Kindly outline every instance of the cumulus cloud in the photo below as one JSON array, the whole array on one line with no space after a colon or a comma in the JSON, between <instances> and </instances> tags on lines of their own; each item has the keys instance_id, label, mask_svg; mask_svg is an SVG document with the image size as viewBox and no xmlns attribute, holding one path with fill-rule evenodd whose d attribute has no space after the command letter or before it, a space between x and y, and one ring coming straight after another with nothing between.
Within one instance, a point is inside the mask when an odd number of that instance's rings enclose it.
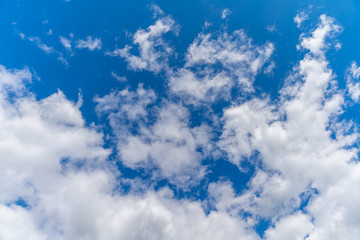
<instances>
[{"instance_id":1,"label":"cumulus cloud","mask_svg":"<svg viewBox=\"0 0 360 240\"><path fill-rule=\"evenodd\" d=\"M329 47L327 46L329 45L325 44L326 37L333 35L341 31L341 27L339 25L335 24L334 19L325 15L321 15L320 18L320 22L318 26L315 31L312 32L312 36L308 37L304 36L302 36L301 46L306 49L310 50L313 54L319 54L323 53L324 48Z\"/></svg>"},{"instance_id":2,"label":"cumulus cloud","mask_svg":"<svg viewBox=\"0 0 360 240\"><path fill-rule=\"evenodd\" d=\"M61 91L41 100L37 100L32 93L27 90L26 85L31 79L31 73L27 70L9 70L1 65L0 71L0 106L1 120L0 150L2 158L1 164L0 199L0 239L22 239L26 238L39 239L161 239L222 239L226 238L255 240L258 236L239 218L234 218L225 213L213 212L207 215L204 212L200 201L175 200L170 190L165 188L157 192L150 190L143 195L124 195L113 190L119 185L115 180L118 175L109 162L105 161L109 155L109 150L103 148L102 134L94 129L86 126L79 110L79 105L68 100ZM178 138L177 134L188 134L180 131L174 132L154 127L153 131L159 136L164 136L168 139ZM174 127L173 112L163 109L161 118L172 121L167 127ZM137 94L142 95L138 100L144 101L144 93L149 97L142 106L154 98L153 94L139 87ZM101 110L108 111L117 106L110 97L97 100L103 104L111 102L111 107ZM138 117L145 114L140 110L135 113L129 113L134 109L121 105L129 116ZM123 99L132 99L136 94L122 91ZM183 122L178 122L179 126L183 126Z\"/></svg>"},{"instance_id":3,"label":"cumulus cloud","mask_svg":"<svg viewBox=\"0 0 360 240\"><path fill-rule=\"evenodd\" d=\"M111 56L119 56L125 59L128 64L129 69L134 70L147 70L155 73L159 73L161 71L168 70L168 60L173 51L164 40L162 36L167 33L172 31L173 32L177 32L177 27L174 20L169 16L165 16L157 20L154 25L149 26L147 29L139 29L132 37L133 44L138 46L139 56L137 56L131 53L132 46L128 45L121 49L116 49L112 52L106 53Z\"/></svg>"},{"instance_id":4,"label":"cumulus cloud","mask_svg":"<svg viewBox=\"0 0 360 240\"><path fill-rule=\"evenodd\" d=\"M102 46L102 42L100 38L96 38L91 36L87 36L85 40L81 39L80 39L76 41L76 45L75 47L79 49L86 49L90 50L88 51L101 50Z\"/></svg>"},{"instance_id":5,"label":"cumulus cloud","mask_svg":"<svg viewBox=\"0 0 360 240\"><path fill-rule=\"evenodd\" d=\"M252 39L247 36L242 30L237 30L230 34L223 32L217 35L200 33L197 37L191 44L187 50L185 66L172 72L170 75L169 85L172 92L182 97L187 103L196 104L200 102L213 102L219 98L228 99L230 91L233 87L240 87L245 92L251 92L253 89L252 85L254 81L255 77L269 60L274 50L273 44L269 42L261 46L258 46L252 43ZM221 66L220 71L218 66L220 63Z\"/></svg>"},{"instance_id":6,"label":"cumulus cloud","mask_svg":"<svg viewBox=\"0 0 360 240\"><path fill-rule=\"evenodd\" d=\"M274 50L274 46L272 43L268 42L262 46L257 46L252 43L252 39L247 37L243 30L236 30L232 34L224 33L214 38L211 34L200 34L189 47L186 56L186 67L195 67L201 65L211 65L220 64L226 70L230 71L236 78L239 84L242 84L246 91L246 89L250 90L252 87L251 83L253 82L255 76L270 57Z\"/></svg>"},{"instance_id":7,"label":"cumulus cloud","mask_svg":"<svg viewBox=\"0 0 360 240\"><path fill-rule=\"evenodd\" d=\"M305 239L309 240L336 239L356 239L360 233L360 189L360 173L357 144L359 135L348 122L338 120L345 106L344 92L338 89L335 75L325 55L331 41L341 28L332 17L321 15L317 28L307 34L301 34L299 47L306 53L290 72L275 100L269 96L252 94L255 78L261 71L269 74L276 64L270 60L275 46L268 42L258 47L241 29L230 34L222 31L215 34L200 33L190 45L186 53L184 67L169 67L169 56L173 53L162 36L175 29L175 21L167 16L157 19L155 24L146 29L139 29L132 37L133 43L139 47L139 56L132 55L130 46L113 51L110 55L124 57L131 70L146 70L155 73L165 72L167 92L160 94L140 83L136 89L112 90L108 95L95 97L96 111L100 120L106 118L111 130L108 138L114 146L114 151L104 148L104 135L95 124L87 125L80 111L81 98L76 102L70 101L61 90L43 99L38 99L27 87L33 77L28 69L10 69L0 66L0 238L5 239L167 239L244 239L253 240L261 238L255 229L263 219L269 223L262 239ZM177 190L205 188L207 194L203 200L176 197L170 187L155 189L146 185L142 191L131 189L128 193L122 192L123 182L130 182L132 187L140 183L139 179L126 179L112 160L119 161L132 170L151 175L150 181L166 180ZM245 189L238 192L231 182L224 177L211 183L204 160L214 163L220 157L245 172L244 164L255 168ZM197 106L201 102L215 102L220 97L229 103L219 114L208 110L209 116L194 121L191 103ZM355 61L347 71L348 93L356 102L359 98L357 81L360 75L360 71ZM101 43L89 36L87 40L81 40L82 47L91 50L100 49ZM243 98L229 94L234 88L248 96ZM113 78L121 78L112 71ZM163 16L159 9L153 10ZM43 47L45 52L53 50Z\"/></svg>"},{"instance_id":8,"label":"cumulus cloud","mask_svg":"<svg viewBox=\"0 0 360 240\"><path fill-rule=\"evenodd\" d=\"M164 177L180 185L194 184L198 178L200 180L204 173L200 163L203 157L199 149L203 148L205 152L209 139L206 125L191 128L189 125L189 114L187 109L180 105L165 101L160 108L155 108L149 109L156 99L155 93L151 90L146 90L140 85L136 92L125 90L118 92L113 92L101 98L94 99L98 104L96 109L99 114L106 114L108 118L116 136L118 154L120 159L125 165L134 169L140 168L151 169L157 166L160 170L160 177ZM148 121L149 117L157 119L152 125ZM148 115L151 111L155 112L155 116ZM132 129L131 133L128 129Z\"/></svg>"},{"instance_id":9,"label":"cumulus cloud","mask_svg":"<svg viewBox=\"0 0 360 240\"><path fill-rule=\"evenodd\" d=\"M357 159L357 149L353 146L359 137L357 133L347 132L345 127L337 124L336 116L341 114L344 102L344 98L334 83L334 76L325 57L326 44L325 39L333 35L339 28L332 19L322 14L319 27L312 32L312 38L302 38L301 45L309 50L289 77L281 92L281 100L278 104L272 103L267 99L261 99L255 98L242 104L233 106L225 110L223 119L225 123L220 145L228 154L229 160L241 167L241 163L259 151L263 166L257 170L249 184L249 188L244 194L237 196L227 185L219 184L224 187L209 188L210 192L217 200L215 205L222 209L228 209L239 212L245 211L254 216L272 219L275 226L266 231L267 239L293 239L297 238L316 239L353 239L358 233L358 220L353 212L347 206L357 205L356 195L360 193L351 185L358 183L357 177L360 166L352 160ZM310 198L311 200L306 207L306 213L295 212L305 202ZM336 137L331 137L332 132Z\"/></svg>"}]
</instances>

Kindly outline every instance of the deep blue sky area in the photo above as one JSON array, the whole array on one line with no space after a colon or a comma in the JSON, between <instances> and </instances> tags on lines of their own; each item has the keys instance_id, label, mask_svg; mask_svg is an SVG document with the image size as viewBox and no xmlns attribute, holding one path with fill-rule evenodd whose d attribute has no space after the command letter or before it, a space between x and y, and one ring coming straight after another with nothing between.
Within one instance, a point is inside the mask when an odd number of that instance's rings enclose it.
<instances>
[{"instance_id":1,"label":"deep blue sky area","mask_svg":"<svg viewBox=\"0 0 360 240\"><path fill-rule=\"evenodd\" d=\"M229 218L246 219L245 230L252 229L255 237L250 239L329 239L319 237L324 232L331 234L332 228L322 225L327 216L320 208L315 196L324 201L333 194L326 186L333 184L321 170L332 172L339 165L321 164L307 171L308 167L318 159L356 159L358 144L357 127L360 123L360 106L349 88L360 89L355 83L350 87L350 80L359 81L360 69L349 71L351 63L360 63L360 0L305 0L297 1L275 0L191 0L173 1L165 0L149 1L36 0L0 0L0 64L9 69L29 69L32 75L32 83L25 85L40 101L61 90L68 100L76 103L81 95L84 100L80 109L87 130L93 127L105 136L85 146L95 146L104 140L104 147L111 150L105 158L108 164L115 162L117 184L108 188L128 196L141 196L148 191L160 192L166 188L170 189L174 201L200 201L207 218L212 212L223 211ZM241 61L232 65L219 58L215 64L206 59L192 64L189 53L191 44L209 34L220 53L235 38L223 45L218 43L237 30L243 30L252 48L240 50L264 54L259 49L273 43L272 55L259 61L262 65L253 73ZM152 38L145 44L154 44L156 50L146 68L131 67L129 55L145 58L134 41L136 33L149 31L158 22L170 20L174 21L169 30ZM323 91L317 95L306 89L306 74L312 75L311 69L304 70L304 75L299 74L299 62L303 59L323 63L332 73L328 84L318 88ZM228 89L214 87L205 98L190 95L207 87L205 77L214 77L217 72L233 78ZM176 77L191 72L203 77L201 84L176 93ZM32 202L24 195L15 195L17 200L6 202L9 208L14 204L30 211ZM250 75L251 91L234 80L238 69ZM344 99L339 111L327 110L325 106L338 92ZM304 230L300 235L288 235L284 229L297 221L301 222ZM322 47L319 54L310 46L300 45L312 38L319 41ZM292 93L285 97L285 87L293 77L300 86L291 88ZM74 172L82 169L87 159L79 154ZM43 230L50 236L49 229L60 229L68 239L81 235L66 235L67 230L51 226ZM72 156L68 154L61 163L63 168L72 166ZM324 13L330 22L323 29L319 19ZM326 32L323 39L312 34L317 28ZM321 126L308 132L304 126L312 123ZM180 159L176 168L167 161L168 155L172 159ZM91 44L91 40L101 41L98 45L81 47L81 42ZM196 160L194 165L185 159L189 151ZM159 72L150 68L151 63L163 66ZM123 51L128 46L131 54L115 54L116 50ZM164 46L172 50L167 60L163 51ZM298 27L294 20L295 16L304 16ZM122 239L141 239L124 234ZM339 171L338 178L345 176L347 170ZM181 209L175 203L166 209ZM319 95L324 96L310 104L308 103ZM348 136L354 134L353 140L344 140ZM292 97L300 102L293 106ZM332 87L332 80L336 80L337 87ZM317 92L316 84L308 83ZM356 183L359 171L353 174ZM143 95L136 91L145 88ZM248 62L257 63L250 56ZM231 46L234 51L242 46ZM326 145L334 148L321 150ZM318 128L324 130L316 136ZM308 112L314 107L318 112ZM316 73L319 79L325 75ZM107 94L111 101L105 102ZM296 108L303 111L297 115ZM132 109L137 117L131 116ZM354 229L360 229L354 222ZM272 209L280 209L276 214ZM345 206L355 204L346 202Z\"/></svg>"}]
</instances>

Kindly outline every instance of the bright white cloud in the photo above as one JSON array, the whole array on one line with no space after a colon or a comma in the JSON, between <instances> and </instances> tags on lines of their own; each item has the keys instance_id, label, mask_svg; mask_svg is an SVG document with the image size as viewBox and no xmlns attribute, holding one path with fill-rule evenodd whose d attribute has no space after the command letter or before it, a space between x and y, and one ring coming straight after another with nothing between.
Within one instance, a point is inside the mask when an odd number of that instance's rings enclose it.
<instances>
[{"instance_id":1,"label":"bright white cloud","mask_svg":"<svg viewBox=\"0 0 360 240\"><path fill-rule=\"evenodd\" d=\"M309 17L308 16L304 11L302 11L298 13L293 19L296 24L297 28L301 28L301 26L304 21L308 20Z\"/></svg>"},{"instance_id":2,"label":"bright white cloud","mask_svg":"<svg viewBox=\"0 0 360 240\"><path fill-rule=\"evenodd\" d=\"M195 184L197 179L201 179L204 173L200 163L203 157L198 149L202 148L207 151L209 141L208 128L204 125L192 128L188 127L189 115L188 110L182 106L165 101L159 109L152 108L156 115L156 120L152 125L147 121L150 110L149 105L155 102L155 93L151 90L144 90L141 85L136 92L125 90L118 92L113 92L101 98L96 98L95 101L98 102L97 111L100 114L107 113L111 125L117 138L117 146L119 158L125 165L134 169L140 168L151 169L155 167L160 168L160 177L164 177L169 179L175 183L185 186L189 184ZM135 135L127 130L135 125L139 126Z\"/></svg>"},{"instance_id":3,"label":"bright white cloud","mask_svg":"<svg viewBox=\"0 0 360 240\"><path fill-rule=\"evenodd\" d=\"M358 162L358 149L353 145L359 140L359 133L348 130L352 124L336 119L344 110L344 95L337 87L335 76L326 57L328 42L341 29L332 18L322 15L318 26L308 35L301 35L300 46L307 52L289 74L276 101L266 96L250 96L254 80L259 71L269 74L275 65L270 59L275 48L271 42L258 47L240 30L230 34L222 32L217 35L200 33L188 48L184 67L171 69L168 59L172 52L163 39L163 35L175 29L175 22L169 17L160 18L150 28L138 30L133 37L133 43L139 47L139 56L130 54L131 45L109 54L124 57L130 69L157 72L165 71L168 99L158 97L154 90L147 89L141 84L135 89L114 90L102 97L94 97L99 118L106 117L112 130L109 137L116 146L117 160L133 170L143 170L152 176L152 180L167 179L176 189L187 190L189 186L198 185L208 171L201 161L225 153L227 158L241 170L245 161L255 166L255 172L242 193L236 193L231 183L223 179L208 186L209 197L202 202L198 200L179 200L174 197L172 190L165 188L155 191L146 184L142 192L131 189L128 194L121 193L122 183L127 182L133 186L142 184L140 179L125 179L109 159L110 150L104 148L103 135L94 124L87 126L79 109L83 100L72 102L61 91L39 100L26 87L32 78L30 70L10 70L0 65L0 239L176 239L214 240L223 239L260 240L254 229L262 218L272 223L264 234L264 239L305 239L309 240L356 239L360 234L360 168ZM198 106L199 102L213 102L219 98L230 100L230 91L235 87L250 97L233 99L221 117L209 112L213 124L192 122L187 104ZM360 74L359 68L354 61L348 71L348 93L357 102L360 95L358 81ZM101 50L101 40L90 37L86 40L77 40L75 47ZM33 42L46 53L56 52L38 39L19 36ZM213 131L219 131L218 126L222 127L219 142L214 142ZM203 210L208 203L213 210L206 215ZM65 37L62 44L71 48ZM111 72L114 78L121 80L119 76ZM298 25L304 20L295 20ZM222 124L216 125L219 117ZM158 8L153 10L162 14Z\"/></svg>"},{"instance_id":4,"label":"bright white cloud","mask_svg":"<svg viewBox=\"0 0 360 240\"><path fill-rule=\"evenodd\" d=\"M275 226L266 231L267 239L338 239L353 239L359 232L358 210L350 207L357 204L357 196L360 192L352 184L359 184L358 175L359 165L352 160L357 159L357 150L353 145L359 137L357 133L348 133L345 125L338 124L335 117L342 112L344 99L334 83L334 76L325 57L326 44L325 39L341 28L334 24L334 20L322 14L318 28L314 30L311 38L302 38L301 45L310 50L299 63L281 91L282 99L277 105L266 99L259 99L255 98L225 110L223 119L225 123L220 147L228 153L231 161L240 166L251 155L258 151L262 160L263 170L257 170L253 178L248 185L249 189L244 193L238 196L226 184L219 187L209 188L210 194L215 197L215 206L228 211L247 212L254 216L272 219ZM312 199L306 208L307 213L293 213L308 196ZM330 137L335 132L335 138Z\"/></svg>"},{"instance_id":5,"label":"bright white cloud","mask_svg":"<svg viewBox=\"0 0 360 240\"><path fill-rule=\"evenodd\" d=\"M214 102L217 98L221 97L225 99L229 97L229 92L231 88L234 84L230 76L223 72L217 74L213 74L209 71L200 76L198 76L193 72L187 69L182 69L175 73L171 76L169 85L172 92L182 97L185 102L196 105L199 102Z\"/></svg>"},{"instance_id":6,"label":"bright white cloud","mask_svg":"<svg viewBox=\"0 0 360 240\"><path fill-rule=\"evenodd\" d=\"M306 49L310 50L313 54L319 54L323 53L324 48L326 48L328 44L325 44L326 37L332 36L333 35L341 31L341 27L338 25L334 23L334 19L325 15L321 15L320 18L320 22L317 28L312 32L312 36L310 37L302 37L301 42L301 46Z\"/></svg>"},{"instance_id":7,"label":"bright white cloud","mask_svg":"<svg viewBox=\"0 0 360 240\"><path fill-rule=\"evenodd\" d=\"M289 216L283 218L278 222L276 223L275 227L271 228L267 230L265 235L267 240L290 239L307 239L308 234L312 231L313 225L311 222L311 217L307 215L300 213L296 213Z\"/></svg>"},{"instance_id":8,"label":"bright white cloud","mask_svg":"<svg viewBox=\"0 0 360 240\"><path fill-rule=\"evenodd\" d=\"M76 40L76 48L83 49L85 48L89 50L89 51L100 50L101 50L102 46L102 42L100 38L96 38L91 36L87 36L85 41L82 39Z\"/></svg>"},{"instance_id":9,"label":"bright white cloud","mask_svg":"<svg viewBox=\"0 0 360 240\"><path fill-rule=\"evenodd\" d=\"M258 236L239 218L234 218L225 213L215 212L205 215L200 201L175 200L170 190L166 188L156 192L150 190L142 195L122 195L113 191L119 184L114 180L118 174L111 168L111 163L105 161L110 152L103 148L102 134L86 126L79 110L79 105L67 100L61 91L39 101L26 88L26 82L31 80L31 73L27 70L9 70L1 65L0 72L0 133L0 151L2 158L0 172L0 239L10 239L114 239L192 239L203 240L238 239L255 240ZM167 105L166 109L161 110L160 117L161 124L167 123L167 127L175 128L184 126L182 122L177 122L174 112L182 115L184 110ZM166 140L179 139L179 135L188 135L186 131L171 131L155 126L152 130L157 136L161 136ZM151 102L154 94L139 87L137 93L123 92L116 94L123 95L122 100L140 96L138 101L144 101L144 95L148 96ZM137 117L142 113L131 114L132 109L120 104L129 116ZM101 105L110 102L115 99L109 96L98 100ZM16 201L21 198L29 207L17 206ZM111 108L101 109L108 112ZM118 107L115 102L112 107Z\"/></svg>"},{"instance_id":10,"label":"bright white cloud","mask_svg":"<svg viewBox=\"0 0 360 240\"><path fill-rule=\"evenodd\" d=\"M250 90L252 89L252 82L254 81L254 77L261 69L271 56L274 50L274 45L269 42L261 46L252 45L252 40L246 36L243 30L233 31L233 34L224 33L214 38L211 34L199 34L192 44L189 46L186 57L186 67L192 67L220 64L225 70L229 71L244 88Z\"/></svg>"},{"instance_id":11,"label":"bright white cloud","mask_svg":"<svg viewBox=\"0 0 360 240\"><path fill-rule=\"evenodd\" d=\"M71 51L72 46L71 45L71 41L68 39L64 37L60 36L59 38L61 43L66 49Z\"/></svg>"},{"instance_id":12,"label":"bright white cloud","mask_svg":"<svg viewBox=\"0 0 360 240\"><path fill-rule=\"evenodd\" d=\"M157 20L155 24L150 26L146 30L140 29L132 36L133 44L137 45L139 50L139 56L133 55L131 52L132 46L128 45L121 49L116 49L112 52L106 53L111 56L119 56L125 59L128 64L128 67L132 70L146 70L151 71L155 73L159 73L161 71L168 70L168 57L172 54L173 50L169 47L163 39L162 36L167 33L171 31L176 32L177 27L174 20L170 16L166 16Z\"/></svg>"},{"instance_id":13,"label":"bright white cloud","mask_svg":"<svg viewBox=\"0 0 360 240\"><path fill-rule=\"evenodd\" d=\"M252 45L252 39L248 38L243 31L239 30L229 34L224 32L216 36L200 33L189 47L186 54L186 62L184 67L169 73L169 84L171 92L176 94L182 98L184 102L196 105L203 102L213 102L219 98L228 99L231 89L235 87L240 87L243 91L247 91L251 92L253 89L252 84L256 76L269 60L275 48L271 42L261 46ZM270 72L272 67L269 64L267 72ZM222 66L220 71L218 67L219 63Z\"/></svg>"}]
</instances>

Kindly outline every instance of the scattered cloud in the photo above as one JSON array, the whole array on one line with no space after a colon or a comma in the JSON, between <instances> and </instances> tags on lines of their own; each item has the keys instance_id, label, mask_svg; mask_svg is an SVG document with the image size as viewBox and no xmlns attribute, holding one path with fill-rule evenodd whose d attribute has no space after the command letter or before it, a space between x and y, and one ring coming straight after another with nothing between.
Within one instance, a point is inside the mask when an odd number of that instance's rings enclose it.
<instances>
[{"instance_id":1,"label":"scattered cloud","mask_svg":"<svg viewBox=\"0 0 360 240\"><path fill-rule=\"evenodd\" d=\"M254 78L263 66L270 58L274 50L274 46L272 43L268 42L261 46L257 46L253 44L251 39L245 34L243 30L237 30L230 34L224 32L216 36L201 33L198 36L189 47L186 56L186 62L185 67L190 68L200 66L215 66L219 63L225 72L246 90L251 91Z\"/></svg>"},{"instance_id":2,"label":"scattered cloud","mask_svg":"<svg viewBox=\"0 0 360 240\"><path fill-rule=\"evenodd\" d=\"M274 24L273 25L269 25L265 28L270 32L273 33L278 31L276 25Z\"/></svg>"},{"instance_id":3,"label":"scattered cloud","mask_svg":"<svg viewBox=\"0 0 360 240\"><path fill-rule=\"evenodd\" d=\"M124 76L120 76L115 73L116 72L111 71L111 76L117 80L117 81L122 82L126 82L127 80L128 79Z\"/></svg>"},{"instance_id":4,"label":"scattered cloud","mask_svg":"<svg viewBox=\"0 0 360 240\"><path fill-rule=\"evenodd\" d=\"M99 50L101 50L102 46L102 42L100 38L95 38L91 36L87 36L86 39L87 40L81 40L83 39L76 40L76 44L75 47L79 49L83 49L86 48L90 51Z\"/></svg>"},{"instance_id":5,"label":"scattered cloud","mask_svg":"<svg viewBox=\"0 0 360 240\"><path fill-rule=\"evenodd\" d=\"M326 42L322 39L333 36L333 31L338 32L339 27L329 17L322 15L317 29L312 32L312 41L320 43L315 47L309 43L309 38L302 38L301 46L306 46L309 51L296 67L281 91L282 99L278 104L273 104L267 99L256 98L231 107L225 110L223 120L225 125L219 146L229 154L229 160L241 167L243 162L257 151L260 155L262 163L262 168L258 169L250 183L248 191L236 197L234 191L225 184L218 187L210 188L212 196L216 196L215 205L220 208L238 212L247 212L251 215L271 220L275 225L265 232L266 239L287 239L292 238L321 239L331 239L335 236L344 236L349 240L358 235L359 224L354 216L356 210L345 207L356 205L355 200L360 191L354 191L353 183L358 182L359 165L351 160L356 159L358 150L353 146L359 137L357 132L347 132L345 125L334 120L342 111L344 103L344 98L333 83L335 77L325 57ZM312 199L305 208L305 213L297 210L308 198ZM336 138L332 138L330 128L334 131Z\"/></svg>"},{"instance_id":6,"label":"scattered cloud","mask_svg":"<svg viewBox=\"0 0 360 240\"><path fill-rule=\"evenodd\" d=\"M119 56L125 59L128 64L128 67L132 70L147 70L156 73L160 73L160 72L168 69L168 60L173 51L166 43L161 36L171 31L176 32L177 28L173 19L169 16L165 16L157 20L155 24L150 26L145 30L140 28L132 37L133 44L138 46L139 56L131 54L132 46L128 45L121 49L116 49L112 52L108 52L107 55L112 56Z\"/></svg>"},{"instance_id":7,"label":"scattered cloud","mask_svg":"<svg viewBox=\"0 0 360 240\"><path fill-rule=\"evenodd\" d=\"M98 104L96 108L98 114L102 115L106 114L113 129L116 138L118 155L122 162L127 166L134 169L140 168L151 169L155 166L160 169L160 176L164 177L177 184L185 186L189 184L193 184L204 175L201 170L201 162L202 156L200 148L204 149L205 152L209 139L207 130L208 128L204 125L192 128L188 126L189 116L188 110L182 106L167 102L164 102L160 108L154 108L155 116L150 117L156 119L153 124L149 124L148 120L149 116L149 105L153 104L156 99L155 93L151 90L146 90L140 85L136 91L131 91L125 90L118 92L113 92L101 98L94 99ZM133 126L139 126L130 132Z\"/></svg>"},{"instance_id":8,"label":"scattered cloud","mask_svg":"<svg viewBox=\"0 0 360 240\"><path fill-rule=\"evenodd\" d=\"M356 62L352 62L352 63L348 70L347 77L347 89L350 96L353 100L353 101L358 102L360 99L360 84L358 80L359 80L360 74L360 67L357 66Z\"/></svg>"},{"instance_id":9,"label":"scattered cloud","mask_svg":"<svg viewBox=\"0 0 360 240\"><path fill-rule=\"evenodd\" d=\"M124 58L130 70L163 74L166 91L160 94L146 85L130 86L94 98L96 112L103 125L87 124L80 110L82 99L81 94L76 102L69 100L61 90L41 99L28 89L33 77L29 69L9 69L0 64L0 228L0 239L179 239L243 239L247 240L300 239L314 240L337 239L356 239L360 234L360 175L358 142L360 136L353 123L340 119L347 102L346 93L357 103L360 97L360 68L354 61L346 71L347 93L337 87L337 80L326 53L331 46L337 48L335 37L342 29L333 18L321 14L317 28L300 35L298 49L305 53L288 73L277 97L255 93L253 83L259 73L271 74L277 65L272 58L276 47L270 42L257 45L242 29L229 33L225 28L213 33L199 33L190 44L184 55L183 64L171 66L169 58L176 54L164 38L167 33L177 31L177 24L156 5L151 5L156 22L145 29L140 29L130 36L133 44L106 54ZM219 158L230 162L242 172L249 172L251 176L244 189L237 191L230 180L223 177L210 181L211 168ZM101 39L89 36L84 40L74 40L71 34L70 39L60 36L58 41L69 51L73 47L93 51L102 49ZM38 38L19 33L21 39L31 42L47 54L63 55ZM228 102L225 108L214 111L211 105L220 99ZM262 221L269 222L263 237L259 236L257 229ZM293 19L300 29L307 17L300 13ZM111 70L110 75L122 83L128 80ZM186 195L191 190L202 196L201 200ZM137 178L127 178L125 171L137 172ZM104 148L104 139L108 140L113 149ZM105 137L101 130L103 126L110 130ZM138 46L138 56L132 52L133 45ZM203 115L200 119L193 114ZM120 162L125 168L118 168ZM170 183L162 186L159 182Z\"/></svg>"},{"instance_id":10,"label":"scattered cloud","mask_svg":"<svg viewBox=\"0 0 360 240\"><path fill-rule=\"evenodd\" d=\"M335 24L335 19L332 18L325 15L321 15L320 18L320 22L317 28L312 32L312 36L308 37L304 36L302 36L301 42L301 46L306 49L310 50L313 54L319 54L323 53L323 49L329 46L325 43L326 37L328 37L340 32L342 29L339 25Z\"/></svg>"},{"instance_id":11,"label":"scattered cloud","mask_svg":"<svg viewBox=\"0 0 360 240\"><path fill-rule=\"evenodd\" d=\"M308 16L304 11L302 11L298 13L293 19L296 24L297 28L301 28L302 23L310 18Z\"/></svg>"},{"instance_id":12,"label":"scattered cloud","mask_svg":"<svg viewBox=\"0 0 360 240\"><path fill-rule=\"evenodd\" d=\"M222 12L221 17L223 19L227 18L228 14L229 16L230 14L231 13L229 9L225 8Z\"/></svg>"},{"instance_id":13,"label":"scattered cloud","mask_svg":"<svg viewBox=\"0 0 360 240\"><path fill-rule=\"evenodd\" d=\"M22 34L20 31L19 36L22 40L26 40L33 43L34 44L40 49L47 54L52 54L57 56L57 58L62 64L67 65L68 65L68 63L66 59L64 57L62 53L56 50L51 46L46 45L48 44L43 43L41 39L38 37L31 37L33 36L27 37L23 32Z\"/></svg>"},{"instance_id":14,"label":"scattered cloud","mask_svg":"<svg viewBox=\"0 0 360 240\"><path fill-rule=\"evenodd\" d=\"M62 36L59 37L61 43L67 50L71 51L72 46L71 45L71 41L68 39Z\"/></svg>"},{"instance_id":15,"label":"scattered cloud","mask_svg":"<svg viewBox=\"0 0 360 240\"><path fill-rule=\"evenodd\" d=\"M43 43L42 42L40 38L38 37L28 37L28 39L30 42L34 42L38 48L42 50L43 51L48 54L53 53L55 52L54 48L47 45Z\"/></svg>"}]
</instances>

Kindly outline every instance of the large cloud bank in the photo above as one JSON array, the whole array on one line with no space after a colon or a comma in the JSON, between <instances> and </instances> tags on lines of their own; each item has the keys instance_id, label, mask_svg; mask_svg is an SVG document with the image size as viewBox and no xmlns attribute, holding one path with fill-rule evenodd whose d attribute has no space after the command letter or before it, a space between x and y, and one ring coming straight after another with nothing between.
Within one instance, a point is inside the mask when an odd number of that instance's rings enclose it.
<instances>
[{"instance_id":1,"label":"large cloud bank","mask_svg":"<svg viewBox=\"0 0 360 240\"><path fill-rule=\"evenodd\" d=\"M167 88L166 97L159 96L154 89L146 89L141 83L136 90L127 89L111 91L108 95L95 98L97 114L110 125L113 149L104 147L104 137L100 126L86 124L80 111L82 101L72 102L60 91L40 100L27 88L33 77L28 69L17 70L0 67L0 239L131 239L135 240L184 239L270 239L305 239L309 240L356 239L360 234L360 171L356 146L359 136L354 123L340 119L349 101L359 101L359 69L354 61L348 69L347 92L338 88L336 78L326 57L327 51L332 48L331 41L342 30L334 19L325 15L320 16L317 28L300 36L298 49L305 54L291 71L280 91L278 99L255 95L253 85L257 75L274 65L271 59L275 48L273 43L255 44L242 29L234 32L200 33L188 47L183 66L173 67L170 63L175 51L165 39L169 31L177 34L179 29L175 21L158 9L155 24L132 35L132 44L105 54L109 56L123 58L131 71L150 71L164 77ZM211 182L207 187L207 196L202 200L176 197L171 187L154 188L151 183L165 179L175 189L189 190L201 184L209 172L207 163L222 158L232 163L234 168L242 169L247 164L255 167L253 175L242 192L237 192L229 180ZM134 171L144 171L151 176L147 179L125 179L112 160L112 150L116 160ZM204 117L200 123L191 123L191 112L194 108L201 111ZM271 222L261 238L255 228L263 221ZM218 113L210 108L218 101L224 101L228 105ZM79 42L77 47L86 47L100 50L99 44ZM121 184L130 184L130 191L121 191ZM240 94L236 97L232 92L235 88ZM138 48L138 55L134 55L133 48Z\"/></svg>"}]
</instances>

